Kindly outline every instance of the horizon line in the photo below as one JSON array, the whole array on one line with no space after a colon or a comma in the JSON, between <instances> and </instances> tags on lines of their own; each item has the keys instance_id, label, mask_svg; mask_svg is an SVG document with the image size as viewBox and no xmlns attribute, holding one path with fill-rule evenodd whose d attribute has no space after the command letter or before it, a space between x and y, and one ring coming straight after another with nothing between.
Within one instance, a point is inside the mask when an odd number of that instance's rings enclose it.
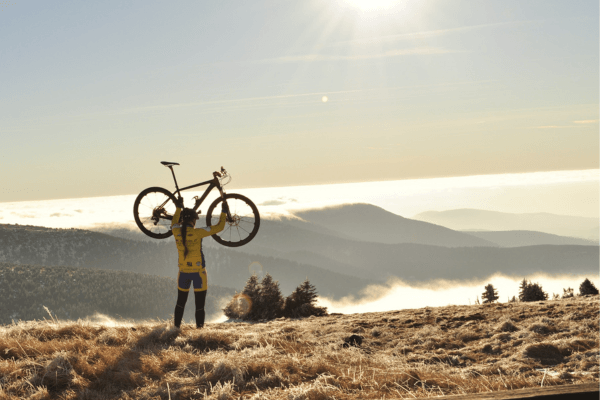
<instances>
[{"instance_id":1,"label":"horizon line","mask_svg":"<svg viewBox=\"0 0 600 400\"><path fill-rule=\"evenodd\" d=\"M584 169L541 171L518 172L502 173L444 176L409 177L401 179L390 179L366 181L346 181L327 183L304 184L290 185L261 186L247 187L239 187L234 190L254 190L284 188L293 188L323 186L348 185L355 184L373 184L390 182L429 181L437 179L459 179L483 177L491 177L510 176L542 174L565 173L580 173L584 172L589 173L594 172L598 174L597 178L600 182L600 168ZM45 201L68 200L86 199L108 197L136 196L137 192L132 193L105 195L97 195L77 197L67 197L45 198L30 200L22 200L6 201L0 200L0 204L23 203ZM587 181L593 181L594 179L584 180Z\"/></svg>"}]
</instances>

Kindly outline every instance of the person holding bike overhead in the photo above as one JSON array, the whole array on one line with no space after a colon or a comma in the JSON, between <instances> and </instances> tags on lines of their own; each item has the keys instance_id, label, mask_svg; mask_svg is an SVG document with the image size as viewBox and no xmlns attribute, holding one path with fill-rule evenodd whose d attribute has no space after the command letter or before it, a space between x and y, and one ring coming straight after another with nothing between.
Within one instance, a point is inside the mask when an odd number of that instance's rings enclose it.
<instances>
[{"instance_id":1,"label":"person holding bike overhead","mask_svg":"<svg viewBox=\"0 0 600 400\"><path fill-rule=\"evenodd\" d=\"M178 264L179 271L177 280L178 290L178 296L174 314L174 326L180 328L190 288L193 282L196 309L195 316L197 328L202 328L204 324L205 314L204 310L207 291L207 276L205 268L205 259L202 249L202 239L220 232L224 229L226 221L227 204L223 200L219 224L202 228L195 228L195 224L199 217L194 209L183 208L183 199L179 198L176 203L177 208L172 220L171 229L175 238L179 255Z\"/></svg>"}]
</instances>

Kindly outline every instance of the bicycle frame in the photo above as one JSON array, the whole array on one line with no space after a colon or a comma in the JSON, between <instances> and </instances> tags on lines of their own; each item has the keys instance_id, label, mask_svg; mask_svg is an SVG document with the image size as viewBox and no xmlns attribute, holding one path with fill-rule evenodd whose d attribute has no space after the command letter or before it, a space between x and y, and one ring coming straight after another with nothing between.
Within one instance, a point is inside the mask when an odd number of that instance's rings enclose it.
<instances>
[{"instance_id":1,"label":"bicycle frame","mask_svg":"<svg viewBox=\"0 0 600 400\"><path fill-rule=\"evenodd\" d=\"M180 189L177 182L172 166L168 166L172 173L173 178L175 183L176 190L173 194L181 198L181 192L190 189L206 185L210 185L208 187L199 199L196 197L196 203L193 208L196 212L200 206L215 186L219 191L222 198L224 193L219 181L215 174L213 179L185 187ZM231 217L228 212L227 216L229 220Z\"/></svg>"}]
</instances>

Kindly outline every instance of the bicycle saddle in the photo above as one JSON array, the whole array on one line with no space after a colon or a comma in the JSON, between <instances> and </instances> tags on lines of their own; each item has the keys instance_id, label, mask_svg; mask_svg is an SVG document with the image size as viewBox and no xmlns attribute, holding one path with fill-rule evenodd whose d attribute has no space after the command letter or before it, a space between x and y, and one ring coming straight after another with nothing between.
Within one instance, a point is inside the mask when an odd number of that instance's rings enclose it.
<instances>
[{"instance_id":1,"label":"bicycle saddle","mask_svg":"<svg viewBox=\"0 0 600 400\"><path fill-rule=\"evenodd\" d=\"M161 164L168 167L171 166L176 165L180 165L179 163L171 162L161 161Z\"/></svg>"}]
</instances>

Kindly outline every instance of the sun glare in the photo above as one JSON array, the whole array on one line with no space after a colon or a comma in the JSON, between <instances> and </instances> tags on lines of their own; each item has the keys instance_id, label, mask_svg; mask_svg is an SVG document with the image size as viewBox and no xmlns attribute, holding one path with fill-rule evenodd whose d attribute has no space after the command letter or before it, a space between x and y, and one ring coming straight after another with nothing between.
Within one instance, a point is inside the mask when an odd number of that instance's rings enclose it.
<instances>
[{"instance_id":1,"label":"sun glare","mask_svg":"<svg viewBox=\"0 0 600 400\"><path fill-rule=\"evenodd\" d=\"M397 0L346 0L348 4L363 11L367 11L382 10L388 9L398 4L400 2Z\"/></svg>"}]
</instances>

